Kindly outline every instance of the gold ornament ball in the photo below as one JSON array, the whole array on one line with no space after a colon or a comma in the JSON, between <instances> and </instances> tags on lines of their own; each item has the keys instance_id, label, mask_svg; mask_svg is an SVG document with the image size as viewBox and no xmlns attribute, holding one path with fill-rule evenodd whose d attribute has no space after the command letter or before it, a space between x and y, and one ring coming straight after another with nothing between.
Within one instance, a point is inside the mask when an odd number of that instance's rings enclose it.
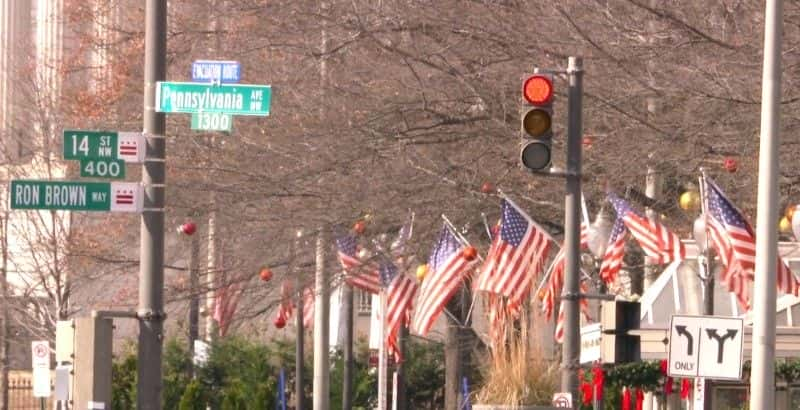
<instances>
[{"instance_id":1,"label":"gold ornament ball","mask_svg":"<svg viewBox=\"0 0 800 410\"><path fill-rule=\"evenodd\" d=\"M680 195L679 201L680 208L686 211L694 210L699 208L700 202L700 197L698 192L694 191L688 191Z\"/></svg>"},{"instance_id":2,"label":"gold ornament ball","mask_svg":"<svg viewBox=\"0 0 800 410\"><path fill-rule=\"evenodd\" d=\"M421 264L423 265L419 265L416 271L416 276L419 282L423 281L428 272L428 265L426 264Z\"/></svg>"},{"instance_id":3,"label":"gold ornament ball","mask_svg":"<svg viewBox=\"0 0 800 410\"><path fill-rule=\"evenodd\" d=\"M788 205L785 211L785 218L791 223L794 214L797 208L797 205Z\"/></svg>"},{"instance_id":4,"label":"gold ornament ball","mask_svg":"<svg viewBox=\"0 0 800 410\"><path fill-rule=\"evenodd\" d=\"M792 227L791 228L791 223L790 219L785 216L780 219L779 224L779 228L780 232L785 233L790 231Z\"/></svg>"}]
</instances>

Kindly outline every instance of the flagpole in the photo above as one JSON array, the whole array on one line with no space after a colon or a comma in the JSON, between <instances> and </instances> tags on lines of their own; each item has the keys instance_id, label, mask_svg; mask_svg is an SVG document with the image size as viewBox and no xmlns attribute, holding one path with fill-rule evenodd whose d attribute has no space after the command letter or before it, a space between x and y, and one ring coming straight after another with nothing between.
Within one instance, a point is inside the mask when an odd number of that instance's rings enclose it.
<instances>
[{"instance_id":1,"label":"flagpole","mask_svg":"<svg viewBox=\"0 0 800 410\"><path fill-rule=\"evenodd\" d=\"M379 343L378 372L378 410L387 410L386 396L387 380L386 345L385 341L386 329L386 309L387 300L385 291L381 289L380 296L380 303L381 307L380 316Z\"/></svg>"},{"instance_id":2,"label":"flagpole","mask_svg":"<svg viewBox=\"0 0 800 410\"><path fill-rule=\"evenodd\" d=\"M455 323L462 327L466 326L466 323L468 323L474 308L476 299L477 298L473 297L463 323L459 320L445 307L443 310ZM471 246L468 241L464 237L459 234L450 220L442 213L441 216L445 223L446 228L465 246ZM478 253L477 255L478 259L482 262L485 260Z\"/></svg>"}]
</instances>

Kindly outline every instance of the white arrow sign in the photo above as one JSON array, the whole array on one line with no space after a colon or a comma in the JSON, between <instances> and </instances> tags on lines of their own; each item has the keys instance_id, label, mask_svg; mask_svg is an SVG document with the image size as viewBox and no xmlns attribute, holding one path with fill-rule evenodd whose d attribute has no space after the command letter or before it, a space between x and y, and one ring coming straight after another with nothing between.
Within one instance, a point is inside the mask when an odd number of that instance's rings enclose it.
<instances>
[{"instance_id":1,"label":"white arrow sign","mask_svg":"<svg viewBox=\"0 0 800 410\"><path fill-rule=\"evenodd\" d=\"M707 316L695 316L673 315L671 320L670 331L669 356L669 367L668 372L670 377L700 377L713 379L740 380L742 371L743 341L744 335L742 318L734 318Z\"/></svg>"}]
</instances>

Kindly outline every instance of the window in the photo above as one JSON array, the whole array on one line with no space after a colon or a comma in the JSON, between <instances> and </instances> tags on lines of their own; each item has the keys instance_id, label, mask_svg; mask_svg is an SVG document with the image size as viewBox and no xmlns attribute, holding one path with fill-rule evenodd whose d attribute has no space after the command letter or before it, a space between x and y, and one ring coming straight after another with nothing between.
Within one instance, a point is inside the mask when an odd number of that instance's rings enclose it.
<instances>
[{"instance_id":1,"label":"window","mask_svg":"<svg viewBox=\"0 0 800 410\"><path fill-rule=\"evenodd\" d=\"M371 313L372 301L372 295L368 292L358 289L356 291L356 301L355 299L356 306L356 310L357 314L362 315L367 315Z\"/></svg>"}]
</instances>

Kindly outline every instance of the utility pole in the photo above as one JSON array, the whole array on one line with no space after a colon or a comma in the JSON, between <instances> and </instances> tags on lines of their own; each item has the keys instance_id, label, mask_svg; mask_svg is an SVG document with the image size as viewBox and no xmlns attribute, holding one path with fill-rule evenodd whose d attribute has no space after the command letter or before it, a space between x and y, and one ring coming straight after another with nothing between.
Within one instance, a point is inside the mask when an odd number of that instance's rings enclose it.
<instances>
[{"instance_id":1,"label":"utility pole","mask_svg":"<svg viewBox=\"0 0 800 410\"><path fill-rule=\"evenodd\" d=\"M327 242L324 227L320 227L317 235L316 248L315 295L314 344L314 367L313 390L313 410L328 410L330 406L329 390L329 325L330 291L329 274L325 267L325 260L326 256L325 247Z\"/></svg>"},{"instance_id":2,"label":"utility pole","mask_svg":"<svg viewBox=\"0 0 800 410\"><path fill-rule=\"evenodd\" d=\"M343 361L343 379L342 410L352 410L353 402L354 357L353 352L353 336L354 328L353 324L354 316L354 290L349 284L342 285L344 310Z\"/></svg>"},{"instance_id":3,"label":"utility pole","mask_svg":"<svg viewBox=\"0 0 800 410\"><path fill-rule=\"evenodd\" d=\"M396 375L397 381L395 402L397 406L395 410L407 410L408 408L407 387L404 362L402 361L396 364ZM403 360L406 360L407 356L407 344L409 337L409 332L407 327L401 324L398 334L398 344Z\"/></svg>"},{"instance_id":4,"label":"utility pole","mask_svg":"<svg viewBox=\"0 0 800 410\"><path fill-rule=\"evenodd\" d=\"M564 339L562 354L562 367L561 392L571 392L574 398L578 398L578 377L580 345L579 290L580 226L582 154L582 80L583 74L582 57L569 57L567 72L569 84L568 89L568 111L565 216L565 281L562 296L565 308Z\"/></svg>"},{"instance_id":5,"label":"utility pole","mask_svg":"<svg viewBox=\"0 0 800 410\"><path fill-rule=\"evenodd\" d=\"M781 87L781 59L783 4L782 0L766 0L763 59L760 150L759 155L756 249L754 292L752 366L750 381L751 394L750 399L750 409L775 409L775 382L774 378L776 285L778 200L777 183L779 175L779 131Z\"/></svg>"},{"instance_id":6,"label":"utility pole","mask_svg":"<svg viewBox=\"0 0 800 410\"><path fill-rule=\"evenodd\" d=\"M445 410L459 410L459 405L461 372L462 366L460 348L460 325L446 315L446 325L444 346L445 360ZM445 308L452 313L462 311L462 300L458 297L453 297Z\"/></svg>"},{"instance_id":7,"label":"utility pole","mask_svg":"<svg viewBox=\"0 0 800 410\"><path fill-rule=\"evenodd\" d=\"M10 345L9 340L10 333L9 318L9 296L7 268L8 264L8 213L5 209L5 200L1 206L3 207L1 224L0 239L2 247L1 275L2 297L1 315L0 332L0 367L0 394L2 394L2 401L0 401L0 409L5 410L9 409L9 349Z\"/></svg>"},{"instance_id":8,"label":"utility pole","mask_svg":"<svg viewBox=\"0 0 800 410\"><path fill-rule=\"evenodd\" d=\"M290 268L289 273L295 276L296 308L296 343L295 366L295 406L296 410L303 410L304 406L304 328L304 296L305 294L303 281L296 269L297 248L299 244L301 234L298 230L297 236L292 243L292 248L290 254Z\"/></svg>"},{"instance_id":9,"label":"utility pole","mask_svg":"<svg viewBox=\"0 0 800 410\"><path fill-rule=\"evenodd\" d=\"M165 114L155 112L155 100L156 82L166 80L166 40L167 2L159 0L145 0L145 52L143 118L143 131L146 136L146 158L142 173L142 183L144 187L144 210L141 217L141 229L139 297L138 315L139 319L137 405L139 410L161 410L163 327L165 316L163 308L164 256L165 155Z\"/></svg>"},{"instance_id":10,"label":"utility pole","mask_svg":"<svg viewBox=\"0 0 800 410\"><path fill-rule=\"evenodd\" d=\"M199 235L192 235L191 239L189 263L189 278L190 294L189 317L189 354L193 359L194 353L194 344L199 336L199 270L199 251L200 253ZM192 359L189 363L190 369L190 374L194 377L194 365Z\"/></svg>"}]
</instances>

